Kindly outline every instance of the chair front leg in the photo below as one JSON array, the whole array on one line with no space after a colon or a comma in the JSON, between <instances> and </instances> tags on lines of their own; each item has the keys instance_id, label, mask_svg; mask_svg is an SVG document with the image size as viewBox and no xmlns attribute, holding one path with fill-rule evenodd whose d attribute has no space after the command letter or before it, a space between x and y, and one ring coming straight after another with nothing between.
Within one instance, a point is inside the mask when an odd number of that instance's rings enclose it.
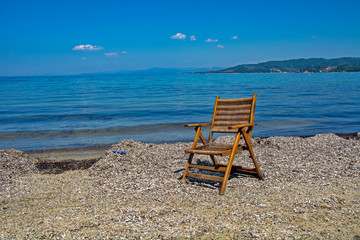
<instances>
[{"instance_id":1,"label":"chair front leg","mask_svg":"<svg viewBox=\"0 0 360 240\"><path fill-rule=\"evenodd\" d=\"M206 144L206 141L203 136L201 132L201 128L202 127L199 126L195 127L195 129L196 133L192 147L193 148L195 148L197 145L199 138L203 142L201 143ZM191 164L194 154L192 153L190 153L187 165L186 166L183 178L182 179L184 182L186 179L187 175L189 171L189 165Z\"/></svg>"},{"instance_id":2,"label":"chair front leg","mask_svg":"<svg viewBox=\"0 0 360 240\"><path fill-rule=\"evenodd\" d=\"M241 135L239 131L236 136L235 140L230 157L227 166L224 177L223 182L220 189L220 195L224 194L226 187L229 176L232 169L232 165L235 157L236 151L237 148L240 141Z\"/></svg>"}]
</instances>

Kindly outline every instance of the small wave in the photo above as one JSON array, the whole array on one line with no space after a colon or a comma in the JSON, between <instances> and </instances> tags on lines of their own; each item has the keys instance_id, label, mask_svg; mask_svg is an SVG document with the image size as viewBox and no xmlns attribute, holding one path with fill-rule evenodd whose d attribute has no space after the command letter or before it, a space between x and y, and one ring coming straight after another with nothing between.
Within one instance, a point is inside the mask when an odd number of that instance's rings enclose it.
<instances>
[{"instance_id":1,"label":"small wave","mask_svg":"<svg viewBox=\"0 0 360 240\"><path fill-rule=\"evenodd\" d=\"M17 139L34 138L47 138L51 137L55 138L58 137L82 135L97 136L104 136L127 135L133 135L155 133L173 131L178 131L183 128L183 124L175 123L170 123L166 124L156 124L133 126L124 126L111 128L97 129L88 129L66 130L51 130L29 131L23 131L1 132L0 135L0 139L5 140Z\"/></svg>"}]
</instances>

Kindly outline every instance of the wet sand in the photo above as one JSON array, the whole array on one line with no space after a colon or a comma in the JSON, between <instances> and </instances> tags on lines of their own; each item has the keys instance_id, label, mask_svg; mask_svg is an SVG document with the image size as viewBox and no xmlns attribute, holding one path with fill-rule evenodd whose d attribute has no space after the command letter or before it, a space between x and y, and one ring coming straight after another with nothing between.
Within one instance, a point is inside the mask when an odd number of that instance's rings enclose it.
<instances>
[{"instance_id":1,"label":"wet sand","mask_svg":"<svg viewBox=\"0 0 360 240\"><path fill-rule=\"evenodd\" d=\"M108 145L103 145L101 146L95 146L83 147L71 148L55 149L43 150L31 151L27 151L26 153L41 160L46 159L55 161L72 160L84 160L97 159L104 155L104 153L112 146Z\"/></svg>"}]
</instances>

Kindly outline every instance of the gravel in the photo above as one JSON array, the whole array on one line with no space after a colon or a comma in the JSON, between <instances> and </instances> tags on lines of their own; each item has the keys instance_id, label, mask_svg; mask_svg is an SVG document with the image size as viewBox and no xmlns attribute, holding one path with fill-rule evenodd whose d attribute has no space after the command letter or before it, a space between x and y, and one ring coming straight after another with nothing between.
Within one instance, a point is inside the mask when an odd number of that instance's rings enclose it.
<instances>
[{"instance_id":1,"label":"gravel","mask_svg":"<svg viewBox=\"0 0 360 240\"><path fill-rule=\"evenodd\" d=\"M21 151L13 149L8 149L6 150L0 150L0 186L1 192L10 186L8 184L14 183L19 177L38 173L39 172L36 166L37 159L26 154Z\"/></svg>"},{"instance_id":2,"label":"gravel","mask_svg":"<svg viewBox=\"0 0 360 240\"><path fill-rule=\"evenodd\" d=\"M127 140L114 145L95 163L89 169L66 171L60 174L44 174L38 171L34 159L19 151L13 150L1 150L1 181L5 181L8 187L1 187L0 234L1 238L51 238L55 239L70 238L80 239L84 238L163 239L248 239L252 238L265 239L360 239L360 189L359 185L360 163L360 142L358 138L345 139L333 134L322 134L307 138L297 137L272 137L263 139L257 138L251 139L254 151L264 176L263 180L243 174L231 175L225 194L218 195L219 183L204 180L190 179L187 184L181 181L188 155L184 153L184 149L190 147L192 143L156 144L149 144ZM246 152L241 152L234 160L238 164L251 166L251 161ZM211 162L208 156L195 155L194 160L207 164ZM231 142L233 137L218 137L217 141ZM227 158L220 158L225 163Z\"/></svg>"}]
</instances>

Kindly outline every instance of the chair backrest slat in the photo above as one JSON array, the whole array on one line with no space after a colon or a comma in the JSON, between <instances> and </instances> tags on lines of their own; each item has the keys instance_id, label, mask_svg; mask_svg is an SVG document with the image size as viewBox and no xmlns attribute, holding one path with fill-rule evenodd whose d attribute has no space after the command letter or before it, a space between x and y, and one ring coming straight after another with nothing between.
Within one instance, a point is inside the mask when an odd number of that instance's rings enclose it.
<instances>
[{"instance_id":1,"label":"chair backrest slat","mask_svg":"<svg viewBox=\"0 0 360 240\"><path fill-rule=\"evenodd\" d=\"M239 129L230 129L227 127L231 126L249 123L253 123L254 119L254 116L256 100L257 95L255 93L252 98L236 99L220 99L220 97L217 97L216 100L210 132L209 138L209 142L213 141L212 140L213 132L224 133L236 133ZM248 128L249 132L249 136L251 137L252 128Z\"/></svg>"}]
</instances>

